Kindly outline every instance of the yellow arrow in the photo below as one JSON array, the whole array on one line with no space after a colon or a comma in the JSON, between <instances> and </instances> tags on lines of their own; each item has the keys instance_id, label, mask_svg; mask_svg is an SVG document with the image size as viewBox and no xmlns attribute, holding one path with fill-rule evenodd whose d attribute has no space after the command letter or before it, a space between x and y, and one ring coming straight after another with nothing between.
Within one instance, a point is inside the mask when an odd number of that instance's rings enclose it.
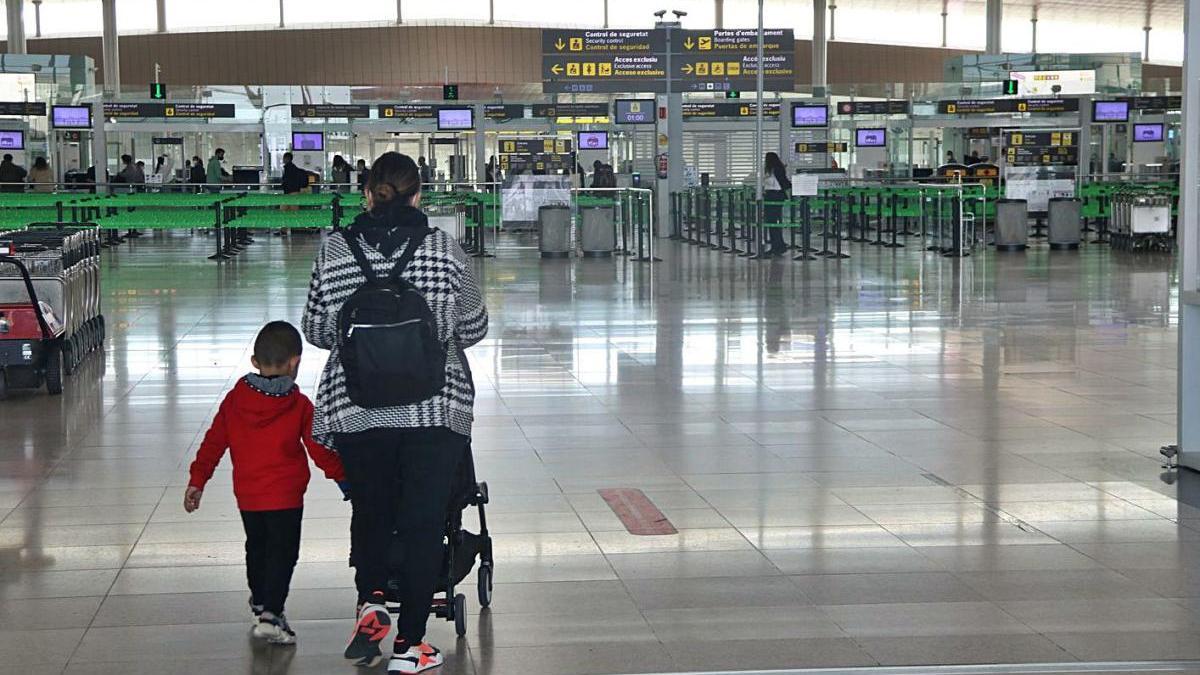
<instances>
[{"instance_id":1,"label":"yellow arrow","mask_svg":"<svg viewBox=\"0 0 1200 675\"><path fill-rule=\"evenodd\" d=\"M556 64L551 67L551 72L556 75L561 74L562 70L561 66L557 64Z\"/></svg>"},{"instance_id":2,"label":"yellow arrow","mask_svg":"<svg viewBox=\"0 0 1200 675\"><path fill-rule=\"evenodd\" d=\"M564 49L566 45L560 37L555 43L555 45L556 49L560 51Z\"/></svg>"},{"instance_id":3,"label":"yellow arrow","mask_svg":"<svg viewBox=\"0 0 1200 675\"><path fill-rule=\"evenodd\" d=\"M694 43L690 37L685 39L684 43L685 49L689 50L693 48L694 44Z\"/></svg>"},{"instance_id":4,"label":"yellow arrow","mask_svg":"<svg viewBox=\"0 0 1200 675\"><path fill-rule=\"evenodd\" d=\"M682 67L682 71L686 74L691 74L693 71L693 66L690 64L686 64Z\"/></svg>"}]
</instances>

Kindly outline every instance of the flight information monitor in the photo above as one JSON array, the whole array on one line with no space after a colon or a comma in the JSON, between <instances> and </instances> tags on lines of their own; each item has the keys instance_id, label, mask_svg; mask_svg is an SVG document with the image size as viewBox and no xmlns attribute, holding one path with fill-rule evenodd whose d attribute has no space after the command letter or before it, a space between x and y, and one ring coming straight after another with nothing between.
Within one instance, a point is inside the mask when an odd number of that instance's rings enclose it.
<instances>
[{"instance_id":1,"label":"flight information monitor","mask_svg":"<svg viewBox=\"0 0 1200 675\"><path fill-rule=\"evenodd\" d=\"M1145 124L1135 124L1133 128L1133 142L1160 142L1164 140L1164 125L1161 123L1147 123Z\"/></svg>"},{"instance_id":2,"label":"flight information monitor","mask_svg":"<svg viewBox=\"0 0 1200 675\"><path fill-rule=\"evenodd\" d=\"M296 151L324 151L324 132L292 132L292 148Z\"/></svg>"},{"instance_id":3,"label":"flight information monitor","mask_svg":"<svg viewBox=\"0 0 1200 675\"><path fill-rule=\"evenodd\" d=\"M52 106L51 123L54 128L67 129L86 129L92 127L91 106L62 106L56 105Z\"/></svg>"},{"instance_id":4,"label":"flight information monitor","mask_svg":"<svg viewBox=\"0 0 1200 675\"><path fill-rule=\"evenodd\" d=\"M581 150L607 150L609 146L608 139L608 133L605 131L580 131L578 134L578 148Z\"/></svg>"},{"instance_id":5,"label":"flight information monitor","mask_svg":"<svg viewBox=\"0 0 1200 675\"><path fill-rule=\"evenodd\" d=\"M794 104L792 110L792 126L796 128L811 127L828 127L828 107L824 104Z\"/></svg>"},{"instance_id":6,"label":"flight information monitor","mask_svg":"<svg viewBox=\"0 0 1200 675\"><path fill-rule=\"evenodd\" d=\"M438 129L443 131L466 130L474 129L473 110L469 108L442 108L438 110Z\"/></svg>"},{"instance_id":7,"label":"flight information monitor","mask_svg":"<svg viewBox=\"0 0 1200 675\"><path fill-rule=\"evenodd\" d=\"M856 129L855 147L886 147L886 130L881 128L870 128L868 129Z\"/></svg>"},{"instance_id":8,"label":"flight information monitor","mask_svg":"<svg viewBox=\"0 0 1200 675\"><path fill-rule=\"evenodd\" d=\"M4 130L0 132L0 150L24 150L24 132L17 130Z\"/></svg>"},{"instance_id":9,"label":"flight information monitor","mask_svg":"<svg viewBox=\"0 0 1200 675\"><path fill-rule=\"evenodd\" d=\"M1127 122L1129 117L1129 101L1123 101L1113 100L1111 101L1095 101L1093 104L1093 122Z\"/></svg>"},{"instance_id":10,"label":"flight information monitor","mask_svg":"<svg viewBox=\"0 0 1200 675\"><path fill-rule=\"evenodd\" d=\"M655 101L651 99L619 99L615 101L616 113L614 121L617 124L655 124Z\"/></svg>"}]
</instances>

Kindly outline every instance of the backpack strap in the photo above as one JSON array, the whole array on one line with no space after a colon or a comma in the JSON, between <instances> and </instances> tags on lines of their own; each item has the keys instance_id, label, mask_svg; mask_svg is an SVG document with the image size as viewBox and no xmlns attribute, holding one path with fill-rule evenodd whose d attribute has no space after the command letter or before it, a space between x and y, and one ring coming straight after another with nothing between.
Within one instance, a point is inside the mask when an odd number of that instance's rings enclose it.
<instances>
[{"instance_id":1,"label":"backpack strap","mask_svg":"<svg viewBox=\"0 0 1200 675\"><path fill-rule=\"evenodd\" d=\"M406 249L386 279L389 283L398 279L407 266L411 263L416 253L432 230L426 227L422 229L411 237L410 236Z\"/></svg>"},{"instance_id":2,"label":"backpack strap","mask_svg":"<svg viewBox=\"0 0 1200 675\"><path fill-rule=\"evenodd\" d=\"M346 231L340 233L354 257L368 283L378 282L378 278L375 274L372 266L361 246L359 242L359 237Z\"/></svg>"}]
</instances>

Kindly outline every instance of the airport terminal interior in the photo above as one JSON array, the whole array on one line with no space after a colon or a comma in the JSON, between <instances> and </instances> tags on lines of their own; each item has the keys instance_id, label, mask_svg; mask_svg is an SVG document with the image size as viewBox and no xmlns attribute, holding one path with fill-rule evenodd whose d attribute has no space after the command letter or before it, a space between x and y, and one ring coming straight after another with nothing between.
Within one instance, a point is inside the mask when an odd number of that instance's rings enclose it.
<instances>
[{"instance_id":1,"label":"airport terminal interior","mask_svg":"<svg viewBox=\"0 0 1200 675\"><path fill-rule=\"evenodd\" d=\"M327 3L310 0L4 0L0 73L0 675L439 673L454 675L1200 673L1200 113L1200 0L576 0L396 0ZM461 275L439 283L433 312L471 305L473 277L488 311L487 336L458 352L441 345L447 388L464 354L475 393L469 457L444 516L399 507L436 479L418 472L420 443L396 449L406 469L388 478L364 473L351 447L325 439L348 472L340 484L312 465L286 607L276 611L248 564L291 570L277 532L262 563L263 510L296 515L293 505L249 506L246 486L310 463L312 417L247 423L227 394L271 406L279 379L248 378L260 329L273 320L302 326L326 247L357 237L401 189L381 177L393 152L411 157L417 205ZM410 324L338 317L334 353L305 342L295 382L317 405L318 432L332 403L317 394L329 366L349 379L372 336ZM365 604L361 582L372 480L398 512L379 549L389 558L387 603ZM437 576L423 647L408 627L424 566ZM416 372L411 351L386 350L373 374L387 386ZM421 526L437 533L436 559L423 566L405 557ZM434 299L434 258L418 256L411 287ZM215 445L224 456L206 486L189 467ZM248 429L205 444L216 415ZM380 658L360 662L353 650L377 639ZM290 438L281 451L260 436L268 426ZM204 488L199 510L185 509L185 490ZM362 403L376 425L395 407ZM463 407L459 391L431 404Z\"/></svg>"}]
</instances>

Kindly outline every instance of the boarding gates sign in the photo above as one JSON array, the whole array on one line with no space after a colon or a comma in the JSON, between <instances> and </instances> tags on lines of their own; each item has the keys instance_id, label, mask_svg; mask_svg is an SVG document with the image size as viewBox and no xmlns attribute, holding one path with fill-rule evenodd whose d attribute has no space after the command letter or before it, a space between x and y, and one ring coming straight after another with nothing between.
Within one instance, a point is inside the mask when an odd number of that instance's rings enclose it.
<instances>
[{"instance_id":1,"label":"boarding gates sign","mask_svg":"<svg viewBox=\"0 0 1200 675\"><path fill-rule=\"evenodd\" d=\"M669 46L666 30L549 30L542 30L542 60L543 92L548 93L664 93L668 75L674 92L735 91L756 89L759 64L757 53L758 30L673 30ZM795 50L794 35L792 29L764 29L763 77L765 91L793 91L795 78ZM667 72L668 50L671 72Z\"/></svg>"}]
</instances>

